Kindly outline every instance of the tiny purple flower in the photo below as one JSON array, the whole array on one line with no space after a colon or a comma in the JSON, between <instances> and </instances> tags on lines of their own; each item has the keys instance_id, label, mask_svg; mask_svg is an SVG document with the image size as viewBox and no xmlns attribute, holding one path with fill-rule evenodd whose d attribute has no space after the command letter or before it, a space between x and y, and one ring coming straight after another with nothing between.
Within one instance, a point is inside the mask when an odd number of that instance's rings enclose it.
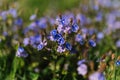
<instances>
[{"instance_id":1,"label":"tiny purple flower","mask_svg":"<svg viewBox=\"0 0 120 80\"><path fill-rule=\"evenodd\" d=\"M117 60L116 62L116 66L120 66L120 60Z\"/></svg>"},{"instance_id":2,"label":"tiny purple flower","mask_svg":"<svg viewBox=\"0 0 120 80\"><path fill-rule=\"evenodd\" d=\"M96 42L93 40L89 40L89 45L92 47L96 47Z\"/></svg>"},{"instance_id":3,"label":"tiny purple flower","mask_svg":"<svg viewBox=\"0 0 120 80\"><path fill-rule=\"evenodd\" d=\"M82 76L86 75L88 71L87 66L86 64L80 64L82 65L78 66L77 70L79 75L83 75Z\"/></svg>"},{"instance_id":4,"label":"tiny purple flower","mask_svg":"<svg viewBox=\"0 0 120 80\"><path fill-rule=\"evenodd\" d=\"M36 19L37 15L36 17L36 14L34 14L30 16L30 19L31 21Z\"/></svg>"},{"instance_id":5,"label":"tiny purple flower","mask_svg":"<svg viewBox=\"0 0 120 80\"><path fill-rule=\"evenodd\" d=\"M53 29L55 30L53 30L49 33L53 36L55 36L57 34L57 30Z\"/></svg>"},{"instance_id":6,"label":"tiny purple flower","mask_svg":"<svg viewBox=\"0 0 120 80\"><path fill-rule=\"evenodd\" d=\"M17 10L13 8L10 8L8 12L10 14L14 17L12 18L16 18L17 16Z\"/></svg>"},{"instance_id":7,"label":"tiny purple flower","mask_svg":"<svg viewBox=\"0 0 120 80\"><path fill-rule=\"evenodd\" d=\"M18 57L23 57L25 58L29 55L25 52L24 48L20 47L18 47L18 49L16 53L17 58Z\"/></svg>"},{"instance_id":8,"label":"tiny purple flower","mask_svg":"<svg viewBox=\"0 0 120 80\"><path fill-rule=\"evenodd\" d=\"M84 59L83 60L79 60L77 64L79 66L83 63L87 61Z\"/></svg>"},{"instance_id":9,"label":"tiny purple flower","mask_svg":"<svg viewBox=\"0 0 120 80\"><path fill-rule=\"evenodd\" d=\"M72 48L71 44L67 42L66 43L65 45L67 50L71 50Z\"/></svg>"},{"instance_id":10,"label":"tiny purple flower","mask_svg":"<svg viewBox=\"0 0 120 80\"><path fill-rule=\"evenodd\" d=\"M104 34L102 32L98 32L100 33L97 33L97 38L99 39L103 39L104 38Z\"/></svg>"},{"instance_id":11,"label":"tiny purple flower","mask_svg":"<svg viewBox=\"0 0 120 80\"><path fill-rule=\"evenodd\" d=\"M120 41L119 39L116 43L116 47L120 48Z\"/></svg>"},{"instance_id":12,"label":"tiny purple flower","mask_svg":"<svg viewBox=\"0 0 120 80\"><path fill-rule=\"evenodd\" d=\"M43 49L44 46L41 42L37 47L38 51Z\"/></svg>"},{"instance_id":13,"label":"tiny purple flower","mask_svg":"<svg viewBox=\"0 0 120 80\"><path fill-rule=\"evenodd\" d=\"M24 38L23 42L24 46L27 46L29 43L29 38Z\"/></svg>"},{"instance_id":14,"label":"tiny purple flower","mask_svg":"<svg viewBox=\"0 0 120 80\"><path fill-rule=\"evenodd\" d=\"M37 25L40 26L38 27L43 29L47 28L47 19L45 18L41 18L38 22Z\"/></svg>"},{"instance_id":15,"label":"tiny purple flower","mask_svg":"<svg viewBox=\"0 0 120 80\"><path fill-rule=\"evenodd\" d=\"M58 40L63 36L61 34L57 34L52 37L56 40Z\"/></svg>"},{"instance_id":16,"label":"tiny purple flower","mask_svg":"<svg viewBox=\"0 0 120 80\"><path fill-rule=\"evenodd\" d=\"M64 46L59 46L58 45L57 52L61 53L65 52L66 48L65 50Z\"/></svg>"},{"instance_id":17,"label":"tiny purple flower","mask_svg":"<svg viewBox=\"0 0 120 80\"><path fill-rule=\"evenodd\" d=\"M75 25L72 25L72 30L73 32L77 32L79 30L79 26L77 24L73 24Z\"/></svg>"},{"instance_id":18,"label":"tiny purple flower","mask_svg":"<svg viewBox=\"0 0 120 80\"><path fill-rule=\"evenodd\" d=\"M60 37L62 38L58 39L58 43L59 45L63 45L65 42L64 38Z\"/></svg>"},{"instance_id":19,"label":"tiny purple flower","mask_svg":"<svg viewBox=\"0 0 120 80\"><path fill-rule=\"evenodd\" d=\"M105 80L105 77L103 73L97 72L95 72L89 76L89 80Z\"/></svg>"},{"instance_id":20,"label":"tiny purple flower","mask_svg":"<svg viewBox=\"0 0 120 80\"><path fill-rule=\"evenodd\" d=\"M19 18L14 21L15 25L22 26L23 22L24 21L20 18Z\"/></svg>"},{"instance_id":21,"label":"tiny purple flower","mask_svg":"<svg viewBox=\"0 0 120 80\"><path fill-rule=\"evenodd\" d=\"M75 40L76 41L80 43L82 46L84 44L84 40L82 36L79 34L77 34Z\"/></svg>"}]
</instances>

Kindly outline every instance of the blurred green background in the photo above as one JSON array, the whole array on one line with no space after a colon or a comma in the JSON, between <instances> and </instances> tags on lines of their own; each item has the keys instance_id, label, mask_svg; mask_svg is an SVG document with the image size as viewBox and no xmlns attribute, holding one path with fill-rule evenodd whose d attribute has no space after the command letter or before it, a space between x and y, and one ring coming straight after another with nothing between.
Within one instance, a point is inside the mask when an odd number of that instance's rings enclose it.
<instances>
[{"instance_id":1,"label":"blurred green background","mask_svg":"<svg viewBox=\"0 0 120 80\"><path fill-rule=\"evenodd\" d=\"M35 14L33 13L37 13L39 17L40 16L49 15L56 14L56 12L59 13L64 12L62 11L70 10L79 6L81 1L83 0L0 0L0 2L2 5L2 9L7 9L8 6L17 6L17 7L21 12L23 14L22 16L26 18L24 19L28 19L30 15ZM13 5L12 3L15 2L17 3Z\"/></svg>"}]
</instances>

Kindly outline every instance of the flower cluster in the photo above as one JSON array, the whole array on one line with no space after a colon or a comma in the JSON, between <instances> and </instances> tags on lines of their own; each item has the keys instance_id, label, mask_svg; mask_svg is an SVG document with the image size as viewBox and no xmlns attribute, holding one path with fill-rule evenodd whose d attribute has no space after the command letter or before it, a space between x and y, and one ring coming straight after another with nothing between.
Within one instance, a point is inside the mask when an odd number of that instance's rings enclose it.
<instances>
[{"instance_id":1,"label":"flower cluster","mask_svg":"<svg viewBox=\"0 0 120 80\"><path fill-rule=\"evenodd\" d=\"M39 18L37 14L32 14L29 19L26 23L23 18L18 14L18 10L14 9L15 8L10 8L7 10L0 11L0 27L3 26L0 31L0 42L3 46L4 44L3 49L9 46L13 48L14 49L16 45L21 44L17 48L16 52L16 56L25 58L27 57L31 58L31 55L37 54L37 53L41 53L42 54L38 54L40 58L41 61L47 61L43 64L47 65L47 69L43 71L43 74L46 74L47 70L49 71L53 71L55 72L49 74L55 76L60 77L60 74L65 75L69 73L65 72L69 69L71 69L71 65L68 64L72 64L72 66L73 70L77 70L77 72L75 71L73 75L77 76L76 75L84 77L85 79L94 80L105 80L105 77L109 75L104 74L104 72L111 71L113 71L113 68L118 67L120 66L120 59L119 55L114 53L114 51L115 50L119 52L120 44L120 37L118 36L114 36L113 34L117 33L117 29L119 32L120 28L120 11L117 10L118 7L114 5L109 1L111 0L103 0L105 1L95 0L97 1L93 3L94 4L88 3L89 7L86 5L82 5L81 3L81 10L74 13L69 12L65 12L62 14L55 16L46 16ZM34 71L39 73L42 69L42 67L39 71L38 65L34 70ZM67 64L67 68L63 69L62 71L62 69L60 65L64 66L62 63ZM56 75L56 72L60 72L61 69L61 73ZM60 59L62 60L57 63L56 61ZM107 9L109 11L104 11ZM113 51L107 51L109 50L113 50ZM77 66L75 66L76 64L77 62ZM106 67L108 68L110 69L106 69ZM113 40L114 38L114 41L110 41ZM105 47L107 46L108 48ZM32 64L32 59L31 62ZM0 46L1 49L1 45Z\"/></svg>"}]
</instances>

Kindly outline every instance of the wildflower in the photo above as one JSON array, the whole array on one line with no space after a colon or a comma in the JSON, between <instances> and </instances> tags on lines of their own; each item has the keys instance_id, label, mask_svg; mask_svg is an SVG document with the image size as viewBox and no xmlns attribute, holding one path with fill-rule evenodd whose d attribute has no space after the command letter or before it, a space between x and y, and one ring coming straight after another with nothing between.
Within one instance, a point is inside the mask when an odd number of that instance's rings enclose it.
<instances>
[{"instance_id":1,"label":"wildflower","mask_svg":"<svg viewBox=\"0 0 120 80\"><path fill-rule=\"evenodd\" d=\"M80 27L76 24L72 25L72 30L73 32L77 32L79 28Z\"/></svg>"},{"instance_id":2,"label":"wildflower","mask_svg":"<svg viewBox=\"0 0 120 80\"><path fill-rule=\"evenodd\" d=\"M61 53L66 51L64 50L66 50L64 46L60 45L62 46L58 46L57 51L57 52Z\"/></svg>"},{"instance_id":3,"label":"wildflower","mask_svg":"<svg viewBox=\"0 0 120 80\"><path fill-rule=\"evenodd\" d=\"M120 41L119 39L116 43L116 47L120 48Z\"/></svg>"},{"instance_id":4,"label":"wildflower","mask_svg":"<svg viewBox=\"0 0 120 80\"><path fill-rule=\"evenodd\" d=\"M8 12L10 14L14 17L12 18L16 18L17 16L17 10L13 8L10 8Z\"/></svg>"},{"instance_id":5,"label":"wildflower","mask_svg":"<svg viewBox=\"0 0 120 80\"><path fill-rule=\"evenodd\" d=\"M25 29L23 29L22 33L25 35L28 31L29 33L29 30L27 26Z\"/></svg>"},{"instance_id":6,"label":"wildflower","mask_svg":"<svg viewBox=\"0 0 120 80\"><path fill-rule=\"evenodd\" d=\"M48 38L49 40L54 41L56 40L53 38L54 37L49 35Z\"/></svg>"},{"instance_id":7,"label":"wildflower","mask_svg":"<svg viewBox=\"0 0 120 80\"><path fill-rule=\"evenodd\" d=\"M57 29L58 33L62 33L64 29L63 30L63 25L58 25Z\"/></svg>"},{"instance_id":8,"label":"wildflower","mask_svg":"<svg viewBox=\"0 0 120 80\"><path fill-rule=\"evenodd\" d=\"M41 35L38 34L34 36L35 42L41 42L42 39Z\"/></svg>"},{"instance_id":9,"label":"wildflower","mask_svg":"<svg viewBox=\"0 0 120 80\"><path fill-rule=\"evenodd\" d=\"M8 32L4 31L3 34L4 36L8 36Z\"/></svg>"},{"instance_id":10,"label":"wildflower","mask_svg":"<svg viewBox=\"0 0 120 80\"><path fill-rule=\"evenodd\" d=\"M96 29L92 28L88 30L89 35L93 35L96 31Z\"/></svg>"},{"instance_id":11,"label":"wildflower","mask_svg":"<svg viewBox=\"0 0 120 80\"><path fill-rule=\"evenodd\" d=\"M44 38L43 42L42 42L45 47L47 44L47 40L45 39Z\"/></svg>"},{"instance_id":12,"label":"wildflower","mask_svg":"<svg viewBox=\"0 0 120 80\"><path fill-rule=\"evenodd\" d=\"M96 42L93 40L89 40L89 42L88 42L91 47L96 47Z\"/></svg>"},{"instance_id":13,"label":"wildflower","mask_svg":"<svg viewBox=\"0 0 120 80\"><path fill-rule=\"evenodd\" d=\"M52 27L55 23L55 20L52 18L51 19L50 17L49 22Z\"/></svg>"},{"instance_id":14,"label":"wildflower","mask_svg":"<svg viewBox=\"0 0 120 80\"><path fill-rule=\"evenodd\" d=\"M24 38L23 42L24 46L27 46L29 43L29 38Z\"/></svg>"},{"instance_id":15,"label":"wildflower","mask_svg":"<svg viewBox=\"0 0 120 80\"><path fill-rule=\"evenodd\" d=\"M88 30L87 28L82 28L81 30L83 34L87 34Z\"/></svg>"},{"instance_id":16,"label":"wildflower","mask_svg":"<svg viewBox=\"0 0 120 80\"><path fill-rule=\"evenodd\" d=\"M49 33L53 36L55 36L57 34L57 30L53 29L55 30L53 30Z\"/></svg>"},{"instance_id":17,"label":"wildflower","mask_svg":"<svg viewBox=\"0 0 120 80\"><path fill-rule=\"evenodd\" d=\"M16 19L14 23L15 23L15 25L21 26L23 24L23 20L21 18L17 18L19 19Z\"/></svg>"},{"instance_id":18,"label":"wildflower","mask_svg":"<svg viewBox=\"0 0 120 80\"><path fill-rule=\"evenodd\" d=\"M117 60L116 63L117 66L120 66L120 60Z\"/></svg>"},{"instance_id":19,"label":"wildflower","mask_svg":"<svg viewBox=\"0 0 120 80\"><path fill-rule=\"evenodd\" d=\"M17 58L18 57L22 57L26 58L28 55L24 49L25 48L19 47L18 48L18 49L16 53Z\"/></svg>"},{"instance_id":20,"label":"wildflower","mask_svg":"<svg viewBox=\"0 0 120 80\"><path fill-rule=\"evenodd\" d=\"M95 20L99 22L102 20L102 14L103 13L99 12L96 17Z\"/></svg>"},{"instance_id":21,"label":"wildflower","mask_svg":"<svg viewBox=\"0 0 120 80\"><path fill-rule=\"evenodd\" d=\"M45 29L47 26L47 19L43 17L43 18L40 19L37 24L39 27L40 28Z\"/></svg>"},{"instance_id":22,"label":"wildflower","mask_svg":"<svg viewBox=\"0 0 120 80\"><path fill-rule=\"evenodd\" d=\"M64 25L65 23L65 19L64 18L60 20L61 24Z\"/></svg>"},{"instance_id":23,"label":"wildflower","mask_svg":"<svg viewBox=\"0 0 120 80\"><path fill-rule=\"evenodd\" d=\"M97 33L97 38L99 39L103 39L104 38L104 34L102 32L98 32L100 33Z\"/></svg>"},{"instance_id":24,"label":"wildflower","mask_svg":"<svg viewBox=\"0 0 120 80\"><path fill-rule=\"evenodd\" d=\"M42 50L47 44L47 42L45 38L42 42L39 42L41 43L37 45L37 49L40 50Z\"/></svg>"},{"instance_id":25,"label":"wildflower","mask_svg":"<svg viewBox=\"0 0 120 80\"><path fill-rule=\"evenodd\" d=\"M36 14L34 14L30 16L30 19L31 21L36 19L37 15L36 17Z\"/></svg>"},{"instance_id":26,"label":"wildflower","mask_svg":"<svg viewBox=\"0 0 120 80\"><path fill-rule=\"evenodd\" d=\"M0 14L0 15L2 18L2 20L6 20L7 18L7 11L2 11Z\"/></svg>"},{"instance_id":27,"label":"wildflower","mask_svg":"<svg viewBox=\"0 0 120 80\"><path fill-rule=\"evenodd\" d=\"M58 40L63 36L61 34L57 34L53 36L54 40Z\"/></svg>"},{"instance_id":28,"label":"wildflower","mask_svg":"<svg viewBox=\"0 0 120 80\"><path fill-rule=\"evenodd\" d=\"M64 38L60 37L62 38L58 39L58 43L59 45L63 45L65 42Z\"/></svg>"},{"instance_id":29,"label":"wildflower","mask_svg":"<svg viewBox=\"0 0 120 80\"><path fill-rule=\"evenodd\" d=\"M70 29L72 28L70 26L66 26L64 30L64 33L68 33L67 34L71 33Z\"/></svg>"},{"instance_id":30,"label":"wildflower","mask_svg":"<svg viewBox=\"0 0 120 80\"><path fill-rule=\"evenodd\" d=\"M67 42L66 43L65 45L67 50L71 50L72 48L71 44Z\"/></svg>"},{"instance_id":31,"label":"wildflower","mask_svg":"<svg viewBox=\"0 0 120 80\"><path fill-rule=\"evenodd\" d=\"M77 64L79 66L83 63L87 61L84 59L83 60L79 60Z\"/></svg>"},{"instance_id":32,"label":"wildflower","mask_svg":"<svg viewBox=\"0 0 120 80\"><path fill-rule=\"evenodd\" d=\"M80 20L80 24L83 25L86 23L86 16L82 14L77 14L76 19L79 20Z\"/></svg>"},{"instance_id":33,"label":"wildflower","mask_svg":"<svg viewBox=\"0 0 120 80\"><path fill-rule=\"evenodd\" d=\"M41 42L37 47L38 51L43 49L44 46Z\"/></svg>"},{"instance_id":34,"label":"wildflower","mask_svg":"<svg viewBox=\"0 0 120 80\"><path fill-rule=\"evenodd\" d=\"M34 22L32 22L28 27L29 30L34 30L36 27L36 23Z\"/></svg>"},{"instance_id":35,"label":"wildflower","mask_svg":"<svg viewBox=\"0 0 120 80\"><path fill-rule=\"evenodd\" d=\"M99 10L99 6L96 4L97 5L93 5L92 8L93 10L98 11Z\"/></svg>"},{"instance_id":36,"label":"wildflower","mask_svg":"<svg viewBox=\"0 0 120 80\"><path fill-rule=\"evenodd\" d=\"M77 34L75 40L75 41L79 42L82 46L84 43L83 37L79 34Z\"/></svg>"},{"instance_id":37,"label":"wildflower","mask_svg":"<svg viewBox=\"0 0 120 80\"><path fill-rule=\"evenodd\" d=\"M83 76L87 74L87 65L86 64L82 64L80 65L79 65L77 69L78 73L78 74Z\"/></svg>"},{"instance_id":38,"label":"wildflower","mask_svg":"<svg viewBox=\"0 0 120 80\"><path fill-rule=\"evenodd\" d=\"M105 80L105 78L104 74L99 72L96 72L94 73L89 76L89 80Z\"/></svg>"},{"instance_id":39,"label":"wildflower","mask_svg":"<svg viewBox=\"0 0 120 80\"><path fill-rule=\"evenodd\" d=\"M65 25L66 20L64 15L64 17L62 16L60 16L56 18L56 24L59 25Z\"/></svg>"},{"instance_id":40,"label":"wildflower","mask_svg":"<svg viewBox=\"0 0 120 80\"><path fill-rule=\"evenodd\" d=\"M39 44L42 40L41 35L36 34L38 35L32 36L30 38L30 43L33 47L33 44L35 48L35 45Z\"/></svg>"},{"instance_id":41,"label":"wildflower","mask_svg":"<svg viewBox=\"0 0 120 80\"><path fill-rule=\"evenodd\" d=\"M103 7L108 7L112 6L112 1L111 0L107 0L101 1L102 0L97 0L100 6L101 5Z\"/></svg>"}]
</instances>

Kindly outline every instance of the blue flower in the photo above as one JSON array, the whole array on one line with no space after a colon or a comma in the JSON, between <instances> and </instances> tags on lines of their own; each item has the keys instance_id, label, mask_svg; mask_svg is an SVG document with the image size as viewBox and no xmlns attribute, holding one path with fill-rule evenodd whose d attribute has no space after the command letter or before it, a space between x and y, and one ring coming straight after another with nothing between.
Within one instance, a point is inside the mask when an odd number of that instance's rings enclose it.
<instances>
[{"instance_id":1,"label":"blue flower","mask_svg":"<svg viewBox=\"0 0 120 80\"><path fill-rule=\"evenodd\" d=\"M77 32L79 28L80 27L76 24L72 25L72 30L73 32Z\"/></svg>"},{"instance_id":2,"label":"blue flower","mask_svg":"<svg viewBox=\"0 0 120 80\"><path fill-rule=\"evenodd\" d=\"M40 43L37 47L38 50L42 50L44 46L44 45Z\"/></svg>"},{"instance_id":3,"label":"blue flower","mask_svg":"<svg viewBox=\"0 0 120 80\"><path fill-rule=\"evenodd\" d=\"M27 27L25 28L24 28L22 32L24 35L28 33L26 32L29 32L29 28Z\"/></svg>"},{"instance_id":4,"label":"blue flower","mask_svg":"<svg viewBox=\"0 0 120 80\"><path fill-rule=\"evenodd\" d=\"M18 57L22 57L26 58L28 55L25 51L23 47L18 47L18 49L16 53L17 58Z\"/></svg>"},{"instance_id":5,"label":"blue flower","mask_svg":"<svg viewBox=\"0 0 120 80\"><path fill-rule=\"evenodd\" d=\"M84 44L84 40L82 36L79 34L77 34L76 37L75 41L79 42L81 46L82 45Z\"/></svg>"},{"instance_id":6,"label":"blue flower","mask_svg":"<svg viewBox=\"0 0 120 80\"><path fill-rule=\"evenodd\" d=\"M99 12L96 17L96 21L100 22L102 19L102 14L103 13Z\"/></svg>"},{"instance_id":7,"label":"blue flower","mask_svg":"<svg viewBox=\"0 0 120 80\"><path fill-rule=\"evenodd\" d=\"M66 21L66 20L65 16L60 16L55 19L58 21L58 25L65 25Z\"/></svg>"},{"instance_id":8,"label":"blue flower","mask_svg":"<svg viewBox=\"0 0 120 80\"><path fill-rule=\"evenodd\" d=\"M10 13L8 14L11 14L15 19L17 16L17 10L13 8L10 8L8 12Z\"/></svg>"},{"instance_id":9,"label":"blue flower","mask_svg":"<svg viewBox=\"0 0 120 80\"><path fill-rule=\"evenodd\" d=\"M43 18L40 19L37 24L39 27L40 28L45 29L47 26L47 19L43 17Z\"/></svg>"},{"instance_id":10,"label":"blue flower","mask_svg":"<svg viewBox=\"0 0 120 80\"><path fill-rule=\"evenodd\" d=\"M67 50L71 50L72 48L71 44L67 42L66 43L65 45Z\"/></svg>"},{"instance_id":11,"label":"blue flower","mask_svg":"<svg viewBox=\"0 0 120 80\"><path fill-rule=\"evenodd\" d=\"M36 44L37 46L42 40L42 39L41 35L37 34L38 35L32 36L30 38L30 43L33 47L34 45L34 49Z\"/></svg>"},{"instance_id":12,"label":"blue flower","mask_svg":"<svg viewBox=\"0 0 120 80\"><path fill-rule=\"evenodd\" d=\"M93 35L96 31L96 29L92 28L88 30L89 35Z\"/></svg>"},{"instance_id":13,"label":"blue flower","mask_svg":"<svg viewBox=\"0 0 120 80\"><path fill-rule=\"evenodd\" d=\"M80 20L80 24L83 25L86 23L86 16L82 14L79 14L76 16L77 20Z\"/></svg>"},{"instance_id":14,"label":"blue flower","mask_svg":"<svg viewBox=\"0 0 120 80\"><path fill-rule=\"evenodd\" d=\"M96 11L99 10L99 6L98 5L94 5L93 4L92 9Z\"/></svg>"},{"instance_id":15,"label":"blue flower","mask_svg":"<svg viewBox=\"0 0 120 80\"><path fill-rule=\"evenodd\" d=\"M63 45L65 42L64 38L60 37L62 38L58 39L58 43L59 45Z\"/></svg>"},{"instance_id":16,"label":"blue flower","mask_svg":"<svg viewBox=\"0 0 120 80\"><path fill-rule=\"evenodd\" d=\"M96 47L96 42L93 40L89 40L89 42L88 42L91 47Z\"/></svg>"},{"instance_id":17,"label":"blue flower","mask_svg":"<svg viewBox=\"0 0 120 80\"><path fill-rule=\"evenodd\" d=\"M117 66L120 66L120 60L117 60L116 63Z\"/></svg>"},{"instance_id":18,"label":"blue flower","mask_svg":"<svg viewBox=\"0 0 120 80\"><path fill-rule=\"evenodd\" d=\"M0 13L0 17L2 17L2 20L6 20L7 18L7 11L3 11Z\"/></svg>"},{"instance_id":19,"label":"blue flower","mask_svg":"<svg viewBox=\"0 0 120 80\"><path fill-rule=\"evenodd\" d=\"M81 46L82 45L85 43L84 40L82 40L79 42Z\"/></svg>"},{"instance_id":20,"label":"blue flower","mask_svg":"<svg viewBox=\"0 0 120 80\"><path fill-rule=\"evenodd\" d=\"M120 48L120 40L117 40L116 43L116 47L119 48Z\"/></svg>"},{"instance_id":21,"label":"blue flower","mask_svg":"<svg viewBox=\"0 0 120 80\"><path fill-rule=\"evenodd\" d=\"M19 19L16 19L14 23L15 23L15 25L21 26L23 24L23 20L21 18L17 18Z\"/></svg>"},{"instance_id":22,"label":"blue flower","mask_svg":"<svg viewBox=\"0 0 120 80\"><path fill-rule=\"evenodd\" d=\"M84 59L80 60L79 60L77 64L79 66L85 62L87 61Z\"/></svg>"},{"instance_id":23,"label":"blue flower","mask_svg":"<svg viewBox=\"0 0 120 80\"><path fill-rule=\"evenodd\" d=\"M63 19L65 18L61 19L61 21L60 21L63 26L65 23L65 19Z\"/></svg>"},{"instance_id":24,"label":"blue flower","mask_svg":"<svg viewBox=\"0 0 120 80\"><path fill-rule=\"evenodd\" d=\"M58 46L57 51L58 52L60 53L65 52L65 48L62 44L61 46Z\"/></svg>"},{"instance_id":25,"label":"blue flower","mask_svg":"<svg viewBox=\"0 0 120 80\"><path fill-rule=\"evenodd\" d=\"M58 40L59 39L62 37L61 34L57 34L53 36L54 40Z\"/></svg>"},{"instance_id":26,"label":"blue flower","mask_svg":"<svg viewBox=\"0 0 120 80\"><path fill-rule=\"evenodd\" d=\"M34 36L35 42L41 42L42 39L40 38L42 38L41 35L38 34Z\"/></svg>"},{"instance_id":27,"label":"blue flower","mask_svg":"<svg viewBox=\"0 0 120 80\"><path fill-rule=\"evenodd\" d=\"M53 36L55 36L57 34L57 30L53 29L55 30L53 30L49 33Z\"/></svg>"},{"instance_id":28,"label":"blue flower","mask_svg":"<svg viewBox=\"0 0 120 80\"><path fill-rule=\"evenodd\" d=\"M105 77L106 76L102 73L97 71L93 73L89 76L89 80L106 80Z\"/></svg>"},{"instance_id":29,"label":"blue flower","mask_svg":"<svg viewBox=\"0 0 120 80\"><path fill-rule=\"evenodd\" d=\"M5 36L9 35L8 34L8 32L4 31L3 34Z\"/></svg>"},{"instance_id":30,"label":"blue flower","mask_svg":"<svg viewBox=\"0 0 120 80\"><path fill-rule=\"evenodd\" d=\"M30 20L35 20L37 16L35 15L37 14L34 14L30 16Z\"/></svg>"},{"instance_id":31,"label":"blue flower","mask_svg":"<svg viewBox=\"0 0 120 80\"><path fill-rule=\"evenodd\" d=\"M29 38L24 38L23 42L24 46L27 46L29 43Z\"/></svg>"},{"instance_id":32,"label":"blue flower","mask_svg":"<svg viewBox=\"0 0 120 80\"><path fill-rule=\"evenodd\" d=\"M104 37L104 36L103 32L99 32L97 35L98 40L99 39L103 39Z\"/></svg>"}]
</instances>

